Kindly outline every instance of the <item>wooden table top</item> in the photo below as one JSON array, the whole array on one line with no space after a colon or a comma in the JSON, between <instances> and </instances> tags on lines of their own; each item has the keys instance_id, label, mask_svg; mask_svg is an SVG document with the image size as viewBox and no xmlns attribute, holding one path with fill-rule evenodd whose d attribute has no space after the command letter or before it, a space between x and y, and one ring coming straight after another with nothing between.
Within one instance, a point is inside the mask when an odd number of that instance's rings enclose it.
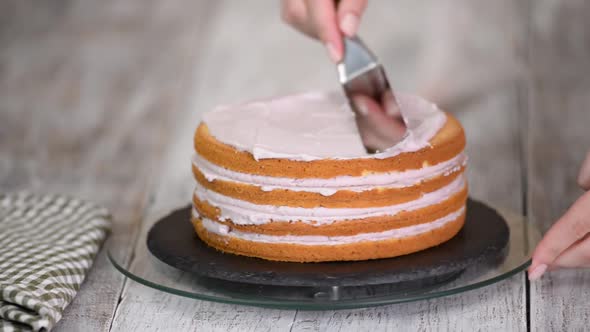
<instances>
[{"instance_id":1,"label":"wooden table top","mask_svg":"<svg viewBox=\"0 0 590 332\"><path fill-rule=\"evenodd\" d=\"M10 0L0 4L0 189L67 193L104 204L114 213L114 231L106 246L136 272L144 268L148 258L142 230L164 213L189 201L194 183L190 175L191 138L201 114L217 104L306 90L338 88L334 70L322 48L280 23L278 2L170 0L166 1L92 0L38 2L31 0ZM590 143L590 6L584 1L527 0L471 1L372 1L360 32L382 58L397 88L428 94L459 117L467 130L471 196L521 212L546 230L581 193L575 182L578 169ZM586 329L589 320L590 271L553 271L536 283L528 283L524 272L488 287L453 296L419 302L364 309L321 312L265 309L198 301L162 293L126 279L111 266L103 249L77 297L67 309L55 331L339 331L442 330L561 331Z\"/></svg>"}]
</instances>

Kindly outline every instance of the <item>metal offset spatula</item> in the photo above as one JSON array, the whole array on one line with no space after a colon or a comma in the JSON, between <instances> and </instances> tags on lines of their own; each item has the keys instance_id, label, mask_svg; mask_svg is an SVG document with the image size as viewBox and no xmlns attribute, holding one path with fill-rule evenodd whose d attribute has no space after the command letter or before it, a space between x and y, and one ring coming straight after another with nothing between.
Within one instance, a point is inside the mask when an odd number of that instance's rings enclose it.
<instances>
[{"instance_id":1,"label":"metal offset spatula","mask_svg":"<svg viewBox=\"0 0 590 332\"><path fill-rule=\"evenodd\" d=\"M339 78L345 93L356 116L357 125L364 145L368 152L372 153L382 151L399 143L406 135L407 127L399 106L390 86L383 67L375 56L358 37L344 37L344 54L343 59L337 66Z\"/></svg>"}]
</instances>

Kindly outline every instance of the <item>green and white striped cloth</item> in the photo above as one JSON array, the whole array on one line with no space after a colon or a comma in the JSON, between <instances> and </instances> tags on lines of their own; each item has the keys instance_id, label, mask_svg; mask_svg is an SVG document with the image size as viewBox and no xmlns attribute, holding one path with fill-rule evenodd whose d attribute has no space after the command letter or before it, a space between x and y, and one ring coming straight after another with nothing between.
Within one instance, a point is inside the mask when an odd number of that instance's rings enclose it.
<instances>
[{"instance_id":1,"label":"green and white striped cloth","mask_svg":"<svg viewBox=\"0 0 590 332\"><path fill-rule=\"evenodd\" d=\"M49 331L61 317L64 309L73 299L110 229L110 216L105 209L83 201L58 195L49 195L41 196L22 192L11 194L0 194L0 331Z\"/></svg>"}]
</instances>

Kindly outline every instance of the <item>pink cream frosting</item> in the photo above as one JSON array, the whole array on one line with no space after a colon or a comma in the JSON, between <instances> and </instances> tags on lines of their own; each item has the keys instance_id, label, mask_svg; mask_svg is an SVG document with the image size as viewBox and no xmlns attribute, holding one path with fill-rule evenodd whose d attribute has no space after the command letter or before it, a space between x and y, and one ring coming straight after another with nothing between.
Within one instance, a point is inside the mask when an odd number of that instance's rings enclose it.
<instances>
[{"instance_id":1,"label":"pink cream frosting","mask_svg":"<svg viewBox=\"0 0 590 332\"><path fill-rule=\"evenodd\" d=\"M330 236L310 235L304 236L286 235L280 236L243 232L203 217L202 221L203 225L208 231L218 235L233 237L249 241L269 243L295 244L306 245L334 245L354 243L370 241L376 241L407 237L425 233L438 228L442 227L446 224L455 220L465 211L465 206L460 209L432 222L375 233L362 233L350 236ZM198 217L198 213L193 208L193 215Z\"/></svg>"},{"instance_id":2,"label":"pink cream frosting","mask_svg":"<svg viewBox=\"0 0 590 332\"><path fill-rule=\"evenodd\" d=\"M401 188L414 186L423 181L440 176L446 176L459 171L467 163L467 157L462 153L449 160L430 166L426 166L422 168L400 172L375 173L362 176L340 176L326 179L314 178L294 178L261 176L233 171L213 164L197 154L193 158L193 163L205 177L208 181L219 180L227 181L258 186L265 191L271 191L275 189L287 189L293 191L300 191L320 193L325 196L330 196L340 190L347 190L357 192L371 190L377 187L384 188Z\"/></svg>"},{"instance_id":3,"label":"pink cream frosting","mask_svg":"<svg viewBox=\"0 0 590 332\"><path fill-rule=\"evenodd\" d=\"M404 203L381 207L359 208L327 208L321 207L309 208L267 205L260 205L226 196L207 189L198 184L194 192L197 199L208 202L219 209L220 213L219 220L231 220L234 224L247 225L258 225L276 221L303 222L318 226L328 224L342 220L353 220L388 215L392 216L404 211L411 211L426 207L440 202L464 189L467 184L463 174L448 185L433 192L424 194L418 199Z\"/></svg>"},{"instance_id":4,"label":"pink cream frosting","mask_svg":"<svg viewBox=\"0 0 590 332\"><path fill-rule=\"evenodd\" d=\"M442 128L446 121L446 115L436 105L414 95L397 94L398 101L405 114L408 125L408 134L400 143L380 153L368 154L362 144L353 113L342 95L334 92L328 93L311 92L303 94L238 104L222 106L204 114L203 119L213 136L217 139L239 150L250 152L257 160L271 158L283 158L293 160L308 161L322 159L387 158L406 152L413 152L429 146L429 141Z\"/></svg>"}]
</instances>

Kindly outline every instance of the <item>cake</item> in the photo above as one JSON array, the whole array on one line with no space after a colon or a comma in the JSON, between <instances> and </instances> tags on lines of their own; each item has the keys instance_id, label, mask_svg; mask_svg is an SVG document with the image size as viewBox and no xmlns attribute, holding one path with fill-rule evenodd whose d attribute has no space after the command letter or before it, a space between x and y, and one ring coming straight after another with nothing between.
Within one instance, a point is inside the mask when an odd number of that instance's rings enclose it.
<instances>
[{"instance_id":1,"label":"cake","mask_svg":"<svg viewBox=\"0 0 590 332\"><path fill-rule=\"evenodd\" d=\"M200 239L210 246L223 252L278 261L305 262L366 260L393 257L412 253L439 245L455 236L464 224L467 198L465 139L463 128L453 116L442 111L435 105L417 96L400 94L397 99L406 116L409 132L399 144L380 152L369 155L364 148L355 121L355 116L341 94L315 92L218 107L205 114L195 133L192 170L197 183L193 198L192 223Z\"/></svg>"}]
</instances>

